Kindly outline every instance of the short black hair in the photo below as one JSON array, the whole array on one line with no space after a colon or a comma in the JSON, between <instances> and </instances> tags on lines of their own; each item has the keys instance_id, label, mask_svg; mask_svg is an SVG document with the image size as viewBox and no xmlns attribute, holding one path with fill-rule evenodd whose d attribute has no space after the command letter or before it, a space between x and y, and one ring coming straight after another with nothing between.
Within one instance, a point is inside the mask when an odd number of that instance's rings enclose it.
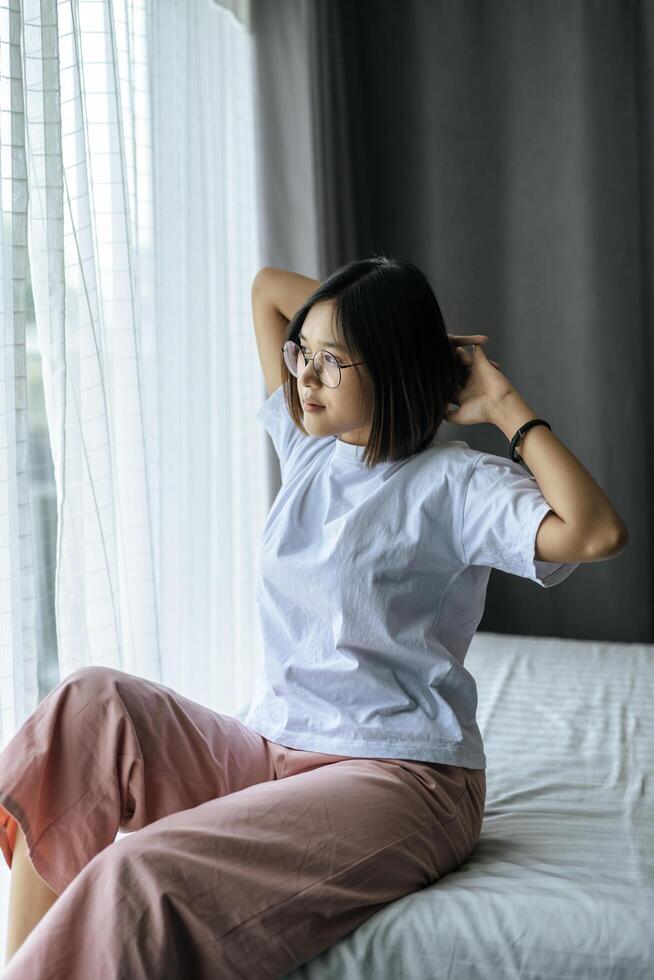
<instances>
[{"instance_id":1,"label":"short black hair","mask_svg":"<svg viewBox=\"0 0 654 980\"><path fill-rule=\"evenodd\" d=\"M420 452L431 443L457 390L464 387L470 371L451 348L438 299L425 274L412 262L375 255L370 258L352 261L337 269L308 297L289 322L285 339L300 344L299 336L309 310L317 303L334 300L332 321L336 342L342 345L352 361L364 361L372 383L373 404L365 403L364 413L372 412L371 432L361 460L370 468L380 462L397 461ZM282 378L286 405L296 425L306 434L296 378L291 374L282 357ZM350 369L360 373L360 368L355 366Z\"/></svg>"}]
</instances>

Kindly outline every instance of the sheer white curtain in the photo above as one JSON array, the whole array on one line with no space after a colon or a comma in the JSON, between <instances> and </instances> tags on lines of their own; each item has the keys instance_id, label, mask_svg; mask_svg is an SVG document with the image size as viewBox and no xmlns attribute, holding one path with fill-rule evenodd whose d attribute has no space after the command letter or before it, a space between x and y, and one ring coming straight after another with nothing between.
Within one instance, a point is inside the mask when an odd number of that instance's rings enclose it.
<instances>
[{"instance_id":1,"label":"sheer white curtain","mask_svg":"<svg viewBox=\"0 0 654 980\"><path fill-rule=\"evenodd\" d=\"M238 715L248 702L261 655L254 589L259 539L269 504L263 432L253 416L261 399L261 378L251 321L250 283L259 265L253 123L252 47L245 20L210 0L0 0L0 175L2 182L0 305L0 731L2 747L39 703L34 618L37 544L30 525L25 354L26 275L29 262L57 496L55 608L60 677L86 664L110 665L153 679L219 711ZM1 870L0 955L3 955L9 872Z\"/></svg>"}]
</instances>

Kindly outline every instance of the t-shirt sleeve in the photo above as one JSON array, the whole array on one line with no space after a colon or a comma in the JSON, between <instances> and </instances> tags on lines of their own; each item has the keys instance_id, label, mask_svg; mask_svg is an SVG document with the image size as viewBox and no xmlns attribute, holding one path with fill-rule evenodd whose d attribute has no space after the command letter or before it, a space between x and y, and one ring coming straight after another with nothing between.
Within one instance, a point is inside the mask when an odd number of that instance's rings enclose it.
<instances>
[{"instance_id":1,"label":"t-shirt sleeve","mask_svg":"<svg viewBox=\"0 0 654 980\"><path fill-rule=\"evenodd\" d=\"M302 432L293 421L285 402L283 385L279 385L267 398L256 413L255 417L270 435L280 463L281 483L286 483L298 465L314 451L319 443L324 443L327 437L319 438L310 436Z\"/></svg>"},{"instance_id":2,"label":"t-shirt sleeve","mask_svg":"<svg viewBox=\"0 0 654 980\"><path fill-rule=\"evenodd\" d=\"M535 560L535 542L538 529L543 519L552 509L542 493L536 479L514 460L482 452L474 462L466 487L462 508L460 546L465 565L491 566L505 572L531 579L543 587L551 587L569 576L580 563L560 563Z\"/></svg>"}]
</instances>

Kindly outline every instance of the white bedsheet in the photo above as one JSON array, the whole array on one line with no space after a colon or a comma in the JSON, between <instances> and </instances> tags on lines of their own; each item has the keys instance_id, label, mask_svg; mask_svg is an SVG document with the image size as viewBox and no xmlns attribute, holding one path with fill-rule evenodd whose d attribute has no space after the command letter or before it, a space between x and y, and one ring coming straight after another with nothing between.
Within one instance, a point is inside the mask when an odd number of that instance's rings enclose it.
<instances>
[{"instance_id":1,"label":"white bedsheet","mask_svg":"<svg viewBox=\"0 0 654 980\"><path fill-rule=\"evenodd\" d=\"M466 863L437 883L386 906L335 945L285 976L294 980L507 980L511 978L565 978L571 980L654 980L654 645L625 644L476 634L465 662L478 684L478 718L487 757L487 794L485 818L479 843Z\"/></svg>"}]
</instances>

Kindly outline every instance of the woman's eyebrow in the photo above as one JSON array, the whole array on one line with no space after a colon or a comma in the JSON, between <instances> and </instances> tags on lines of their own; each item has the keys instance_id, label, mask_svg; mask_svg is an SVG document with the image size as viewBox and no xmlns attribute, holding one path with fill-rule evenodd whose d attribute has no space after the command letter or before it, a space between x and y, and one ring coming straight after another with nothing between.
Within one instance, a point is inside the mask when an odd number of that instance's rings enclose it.
<instances>
[{"instance_id":1,"label":"woman's eyebrow","mask_svg":"<svg viewBox=\"0 0 654 980\"><path fill-rule=\"evenodd\" d=\"M318 342L319 347L329 347L343 351L345 349L340 345L332 343L321 341L323 342ZM307 340L307 338L300 332L300 339Z\"/></svg>"}]
</instances>

